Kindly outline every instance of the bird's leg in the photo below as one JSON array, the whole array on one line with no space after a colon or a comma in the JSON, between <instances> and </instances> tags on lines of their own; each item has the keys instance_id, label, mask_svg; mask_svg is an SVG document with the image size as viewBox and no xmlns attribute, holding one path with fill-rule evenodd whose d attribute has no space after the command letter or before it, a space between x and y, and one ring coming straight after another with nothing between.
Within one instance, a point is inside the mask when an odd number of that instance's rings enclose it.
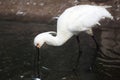
<instances>
[{"instance_id":1,"label":"bird's leg","mask_svg":"<svg viewBox=\"0 0 120 80\"><path fill-rule=\"evenodd\" d=\"M76 75L76 80L79 80L79 73L78 75L77 70L80 60L79 62L80 58L80 55L81 57L82 51L80 45L80 41L79 36L76 36L76 38L78 46L78 51L79 53L78 54L76 63L73 69L74 74Z\"/></svg>"},{"instance_id":2,"label":"bird's leg","mask_svg":"<svg viewBox=\"0 0 120 80\"><path fill-rule=\"evenodd\" d=\"M99 50L99 46L94 36L95 35L91 35L91 36L94 41L95 42L97 51Z\"/></svg>"},{"instance_id":3,"label":"bird's leg","mask_svg":"<svg viewBox=\"0 0 120 80\"><path fill-rule=\"evenodd\" d=\"M73 70L76 71L77 68L79 64L79 60L82 53L82 51L80 45L80 41L79 36L76 36L76 38L78 46L78 53L79 51L77 58L77 60L75 66Z\"/></svg>"},{"instance_id":4,"label":"bird's leg","mask_svg":"<svg viewBox=\"0 0 120 80\"><path fill-rule=\"evenodd\" d=\"M91 28L87 30L86 33L88 33L90 36L91 34L91 36L94 41L96 45L97 50L99 50L99 48L96 40L93 34L93 32Z\"/></svg>"},{"instance_id":5,"label":"bird's leg","mask_svg":"<svg viewBox=\"0 0 120 80\"><path fill-rule=\"evenodd\" d=\"M93 34L93 33L92 29L90 29L86 31L90 36L91 34L91 36L94 41L96 45L96 49L99 50L99 48L96 40Z\"/></svg>"}]
</instances>

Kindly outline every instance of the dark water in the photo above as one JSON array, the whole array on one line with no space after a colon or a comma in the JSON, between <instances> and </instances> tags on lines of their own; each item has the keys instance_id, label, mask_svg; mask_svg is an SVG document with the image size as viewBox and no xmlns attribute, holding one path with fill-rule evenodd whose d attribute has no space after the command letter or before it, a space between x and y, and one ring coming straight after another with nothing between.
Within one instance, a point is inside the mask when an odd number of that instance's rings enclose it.
<instances>
[{"instance_id":1,"label":"dark water","mask_svg":"<svg viewBox=\"0 0 120 80\"><path fill-rule=\"evenodd\" d=\"M34 23L24 23L12 22L7 22L1 21L0 24L0 80L31 80L34 76L34 69L35 71L34 64L34 56L36 52L36 49L33 44L33 40L35 36L39 33L47 31L56 31L56 27L55 25ZM43 80L78 80L79 76L75 73L83 72L88 69L89 69L91 64L94 57L94 51L93 53L89 46L90 46L89 43L93 43L92 39L91 38L91 37L84 33L81 33L79 36L81 44L80 42L80 46L81 46L83 52L81 56L80 61L78 64L79 67L78 68L76 72L73 71L77 63L77 58L79 54L79 49L78 44L76 38L76 36L74 36L62 46L58 47L56 47L45 45L40 49L41 57L42 57L41 62L41 67L42 67L40 71L42 71L42 76ZM86 78L85 80L90 77L87 77L88 73L87 72L87 76L85 72L85 75L80 77ZM92 44L92 45L93 46L95 44Z\"/></svg>"},{"instance_id":2,"label":"dark water","mask_svg":"<svg viewBox=\"0 0 120 80\"><path fill-rule=\"evenodd\" d=\"M0 22L0 80L31 80L26 78L32 78L34 74L33 72L34 68L33 65L34 59L34 55L36 52L36 50L33 44L33 40L34 38L38 33L47 31L56 30L54 25L41 24L37 23L27 23L9 22L2 22L4 21ZM78 46L75 37L72 37L67 43L60 47L56 47L44 45L42 49L40 49L40 51L42 54L42 71L44 79L45 80L65 80L68 78L70 80L75 77L76 78L73 72L72 73L73 68L76 63L76 59L78 55ZM68 76L70 77L67 77Z\"/></svg>"}]
</instances>

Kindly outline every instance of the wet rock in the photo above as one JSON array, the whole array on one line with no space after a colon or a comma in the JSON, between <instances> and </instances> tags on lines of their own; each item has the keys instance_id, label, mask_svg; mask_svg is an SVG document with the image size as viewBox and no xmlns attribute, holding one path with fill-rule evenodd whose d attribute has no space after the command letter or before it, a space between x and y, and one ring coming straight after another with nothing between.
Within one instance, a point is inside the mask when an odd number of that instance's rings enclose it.
<instances>
[{"instance_id":1,"label":"wet rock","mask_svg":"<svg viewBox=\"0 0 120 80\"><path fill-rule=\"evenodd\" d=\"M1 20L11 20L26 21L33 21L44 22L48 22L52 20L52 17L54 17L58 16L61 12L68 7L72 6L74 4L71 4L75 1L73 0L51 0L53 1L49 0L6 0L4 1L0 1L0 14Z\"/></svg>"}]
</instances>

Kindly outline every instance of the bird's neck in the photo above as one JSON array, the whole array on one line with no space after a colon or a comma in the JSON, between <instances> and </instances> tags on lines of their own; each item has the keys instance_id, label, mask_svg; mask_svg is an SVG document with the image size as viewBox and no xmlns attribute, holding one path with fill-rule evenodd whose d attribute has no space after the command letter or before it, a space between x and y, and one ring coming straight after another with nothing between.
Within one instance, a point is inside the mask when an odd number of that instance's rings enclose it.
<instances>
[{"instance_id":1,"label":"bird's neck","mask_svg":"<svg viewBox=\"0 0 120 80\"><path fill-rule=\"evenodd\" d=\"M59 46L63 45L64 43L70 39L70 38L74 35L68 32L66 33L68 34L63 33L65 34L59 33L58 32L56 36L51 36L53 35L49 34L45 37L45 41L48 45Z\"/></svg>"}]
</instances>

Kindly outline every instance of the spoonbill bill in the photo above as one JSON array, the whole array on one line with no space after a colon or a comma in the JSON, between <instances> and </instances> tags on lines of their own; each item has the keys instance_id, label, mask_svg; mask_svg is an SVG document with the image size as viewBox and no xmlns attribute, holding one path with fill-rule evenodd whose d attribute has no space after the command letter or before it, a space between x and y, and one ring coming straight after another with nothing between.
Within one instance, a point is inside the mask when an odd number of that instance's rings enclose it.
<instances>
[{"instance_id":1,"label":"spoonbill bill","mask_svg":"<svg viewBox=\"0 0 120 80\"><path fill-rule=\"evenodd\" d=\"M79 32L84 31L90 34L92 34L92 27L97 24L100 25L99 21L102 19L109 18L109 19L113 19L113 17L110 13L106 8L109 8L109 6L104 6L88 5L76 5L78 6L74 6L67 9L58 17L57 24L57 32L51 31L38 34L34 39L34 45L39 48L41 48L44 43L48 44L49 45L56 46L60 46L62 45L67 41L74 35L78 34ZM57 35L55 36L51 35L54 33Z\"/></svg>"}]
</instances>

